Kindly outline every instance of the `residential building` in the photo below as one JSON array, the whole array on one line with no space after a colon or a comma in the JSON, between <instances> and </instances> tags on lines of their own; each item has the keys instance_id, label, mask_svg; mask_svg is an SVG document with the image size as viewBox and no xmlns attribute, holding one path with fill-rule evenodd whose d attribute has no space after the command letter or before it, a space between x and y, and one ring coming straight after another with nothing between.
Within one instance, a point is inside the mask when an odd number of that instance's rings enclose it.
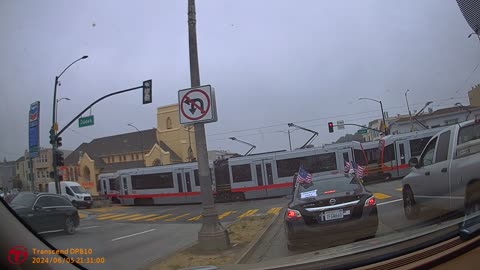
<instances>
[{"instance_id":1,"label":"residential building","mask_svg":"<svg viewBox=\"0 0 480 270\"><path fill-rule=\"evenodd\" d=\"M21 190L31 191L32 189L32 185L30 175L30 171L31 163L29 163L28 155L28 151L25 151L25 154L16 160L15 164L16 168L16 179L20 181L21 183Z\"/></svg>"},{"instance_id":2,"label":"residential building","mask_svg":"<svg viewBox=\"0 0 480 270\"><path fill-rule=\"evenodd\" d=\"M0 162L0 186L2 191L1 192L9 191L13 189L14 185L14 178L16 174L16 172L15 161L8 161L4 158L3 162Z\"/></svg>"},{"instance_id":3,"label":"residential building","mask_svg":"<svg viewBox=\"0 0 480 270\"><path fill-rule=\"evenodd\" d=\"M476 86L471 89L468 93L469 98L469 102L471 106L480 107L480 84L477 84Z\"/></svg>"},{"instance_id":4,"label":"residential building","mask_svg":"<svg viewBox=\"0 0 480 270\"><path fill-rule=\"evenodd\" d=\"M417 130L421 130L429 128L434 128L453 124L477 118L480 118L480 107L466 106L456 106L454 107L445 108L434 111L430 108L427 113L421 114L415 117L417 119L410 122L410 117L406 116L404 117L400 117L394 122L390 124L390 134L396 134L405 133Z\"/></svg>"},{"instance_id":5,"label":"residential building","mask_svg":"<svg viewBox=\"0 0 480 270\"><path fill-rule=\"evenodd\" d=\"M46 192L48 189L48 183L54 180L50 177L50 173L53 172L53 152L51 148L41 148L39 152L38 157L32 159L33 170L34 188L37 191L42 192ZM58 149L64 153L64 159L67 159L72 152L71 150Z\"/></svg>"}]
</instances>

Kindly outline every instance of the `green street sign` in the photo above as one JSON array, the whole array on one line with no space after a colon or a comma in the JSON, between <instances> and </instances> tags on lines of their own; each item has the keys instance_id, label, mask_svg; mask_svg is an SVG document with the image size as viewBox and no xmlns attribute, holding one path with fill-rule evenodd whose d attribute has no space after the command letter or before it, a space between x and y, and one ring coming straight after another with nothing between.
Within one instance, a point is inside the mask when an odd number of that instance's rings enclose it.
<instances>
[{"instance_id":1,"label":"green street sign","mask_svg":"<svg viewBox=\"0 0 480 270\"><path fill-rule=\"evenodd\" d=\"M357 134L366 134L367 133L367 129L361 129L357 131Z\"/></svg>"},{"instance_id":2,"label":"green street sign","mask_svg":"<svg viewBox=\"0 0 480 270\"><path fill-rule=\"evenodd\" d=\"M94 115L90 116L79 118L79 127L91 126L94 125L94 116L92 116Z\"/></svg>"}]
</instances>

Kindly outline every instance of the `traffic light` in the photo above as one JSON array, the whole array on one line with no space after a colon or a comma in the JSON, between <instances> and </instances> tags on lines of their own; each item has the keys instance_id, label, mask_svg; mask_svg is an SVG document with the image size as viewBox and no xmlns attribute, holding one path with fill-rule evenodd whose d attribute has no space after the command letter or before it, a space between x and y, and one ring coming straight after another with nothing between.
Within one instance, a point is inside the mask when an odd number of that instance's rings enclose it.
<instances>
[{"instance_id":1,"label":"traffic light","mask_svg":"<svg viewBox=\"0 0 480 270\"><path fill-rule=\"evenodd\" d=\"M49 134L50 132L50 144L53 145L54 145L55 141L55 132L53 128L51 128Z\"/></svg>"},{"instance_id":2,"label":"traffic light","mask_svg":"<svg viewBox=\"0 0 480 270\"><path fill-rule=\"evenodd\" d=\"M143 82L143 104L147 104L152 102L152 80L148 80Z\"/></svg>"},{"instance_id":3,"label":"traffic light","mask_svg":"<svg viewBox=\"0 0 480 270\"><path fill-rule=\"evenodd\" d=\"M329 133L333 133L334 131L334 127L333 122L328 122L328 125Z\"/></svg>"},{"instance_id":4,"label":"traffic light","mask_svg":"<svg viewBox=\"0 0 480 270\"><path fill-rule=\"evenodd\" d=\"M62 138L61 137L57 137L56 140L56 147L59 148L62 146Z\"/></svg>"},{"instance_id":5,"label":"traffic light","mask_svg":"<svg viewBox=\"0 0 480 270\"><path fill-rule=\"evenodd\" d=\"M64 165L64 159L63 155L64 155L62 151L56 151L55 154L54 161L57 167L65 166Z\"/></svg>"}]
</instances>

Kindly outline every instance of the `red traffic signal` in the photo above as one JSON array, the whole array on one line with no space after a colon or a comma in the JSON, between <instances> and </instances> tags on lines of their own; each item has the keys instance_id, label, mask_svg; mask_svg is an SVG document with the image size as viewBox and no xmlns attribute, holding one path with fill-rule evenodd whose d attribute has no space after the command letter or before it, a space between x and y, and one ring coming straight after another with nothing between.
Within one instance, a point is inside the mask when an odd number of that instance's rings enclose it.
<instances>
[{"instance_id":1,"label":"red traffic signal","mask_svg":"<svg viewBox=\"0 0 480 270\"><path fill-rule=\"evenodd\" d=\"M332 127L334 127L333 122L328 122L328 125L329 133L333 133L334 132L334 128Z\"/></svg>"}]
</instances>

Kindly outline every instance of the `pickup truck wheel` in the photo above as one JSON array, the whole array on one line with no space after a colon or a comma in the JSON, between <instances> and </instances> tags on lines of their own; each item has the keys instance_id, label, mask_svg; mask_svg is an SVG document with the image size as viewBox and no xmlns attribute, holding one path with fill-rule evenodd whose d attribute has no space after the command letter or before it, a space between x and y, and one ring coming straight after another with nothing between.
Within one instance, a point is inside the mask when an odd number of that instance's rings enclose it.
<instances>
[{"instance_id":1,"label":"pickup truck wheel","mask_svg":"<svg viewBox=\"0 0 480 270\"><path fill-rule=\"evenodd\" d=\"M74 220L71 216L67 216L65 220L64 229L67 234L71 235L75 233L75 225Z\"/></svg>"},{"instance_id":2,"label":"pickup truck wheel","mask_svg":"<svg viewBox=\"0 0 480 270\"><path fill-rule=\"evenodd\" d=\"M420 209L418 205L416 204L413 193L410 188L406 187L405 186L403 194L404 210L405 215L407 219L412 220L417 218L420 214Z\"/></svg>"}]
</instances>

